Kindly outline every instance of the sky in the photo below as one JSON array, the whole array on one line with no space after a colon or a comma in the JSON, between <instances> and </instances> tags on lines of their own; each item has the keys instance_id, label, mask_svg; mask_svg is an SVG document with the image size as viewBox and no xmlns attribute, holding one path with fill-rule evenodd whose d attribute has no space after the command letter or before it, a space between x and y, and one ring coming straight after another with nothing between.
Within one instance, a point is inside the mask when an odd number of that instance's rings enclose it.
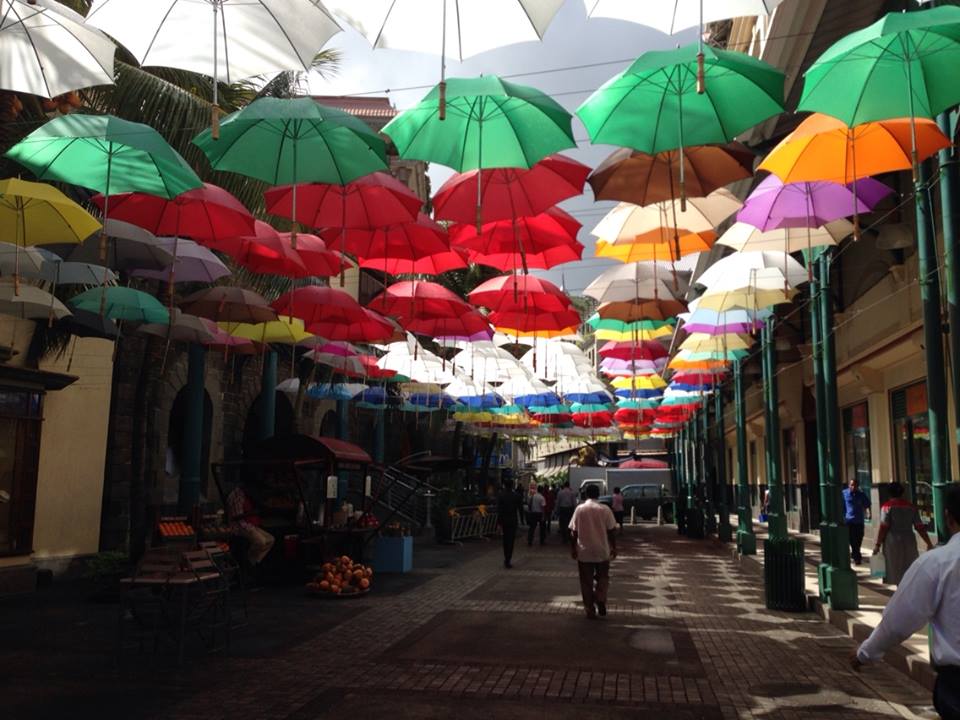
<instances>
[{"instance_id":1,"label":"sky","mask_svg":"<svg viewBox=\"0 0 960 720\"><path fill-rule=\"evenodd\" d=\"M572 113L597 88L646 50L668 49L696 40L696 30L687 30L671 36L641 25L602 18L587 19L582 0L567 0L553 20L541 43L525 43L497 49L470 58L462 63L447 60L447 77L468 77L483 74L511 75L514 82L532 86L552 96ZM335 77L325 78L315 74L309 79L312 94L335 95L386 95L399 111L414 106L440 78L440 56L393 50L372 50L366 39L344 23L345 30L334 37L326 47L337 49L342 55L340 70ZM586 246L582 262L566 264L541 274L561 285L571 294L580 294L585 286L605 268L618 263L594 257L590 230L614 204L609 202L594 203L591 189L587 185L584 195L564 202L560 206L584 224L578 239ZM604 145L591 145L585 129L574 115L573 132L579 146L563 153L593 168L615 148ZM434 192L453 172L447 168L432 163L429 172Z\"/></svg>"}]
</instances>

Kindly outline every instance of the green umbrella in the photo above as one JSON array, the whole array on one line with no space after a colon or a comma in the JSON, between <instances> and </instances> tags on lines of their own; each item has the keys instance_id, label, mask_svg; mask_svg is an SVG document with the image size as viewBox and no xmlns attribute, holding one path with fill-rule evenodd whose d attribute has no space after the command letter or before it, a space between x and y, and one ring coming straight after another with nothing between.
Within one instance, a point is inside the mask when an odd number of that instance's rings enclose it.
<instances>
[{"instance_id":1,"label":"green umbrella","mask_svg":"<svg viewBox=\"0 0 960 720\"><path fill-rule=\"evenodd\" d=\"M505 81L496 76L483 76L476 78L449 78L446 82L445 99L441 98L440 86L436 86L414 107L401 113L383 128L383 132L393 140L401 157L439 163L461 172L477 169L506 167L529 168L548 155L576 146L571 127L572 116L553 99L537 89ZM478 174L477 191L477 227L481 224L480 212L481 186ZM441 117L441 107L445 107L445 115Z\"/></svg>"},{"instance_id":2,"label":"green umbrella","mask_svg":"<svg viewBox=\"0 0 960 720\"><path fill-rule=\"evenodd\" d=\"M53 119L34 131L6 152L6 156L25 166L40 180L55 180L99 191L106 196L127 192L140 192L171 198L202 185L200 180L182 157L152 127L107 115L97 116L81 114L71 114Z\"/></svg>"},{"instance_id":3,"label":"green umbrella","mask_svg":"<svg viewBox=\"0 0 960 720\"><path fill-rule=\"evenodd\" d=\"M167 324L171 321L167 309L154 297L144 292L121 286L94 288L86 291L72 298L68 303L73 308L97 313L112 320L122 320L148 323Z\"/></svg>"},{"instance_id":4,"label":"green umbrella","mask_svg":"<svg viewBox=\"0 0 960 720\"><path fill-rule=\"evenodd\" d=\"M744 54L707 47L703 48L705 91L698 94L698 45L692 44L674 50L645 52L625 70L612 78L591 95L576 111L586 128L592 142L628 147L650 154L697 145L728 142L743 131L783 110L783 73L768 64ZM681 156L680 169L681 203L685 205L684 164Z\"/></svg>"},{"instance_id":5,"label":"green umbrella","mask_svg":"<svg viewBox=\"0 0 960 720\"><path fill-rule=\"evenodd\" d=\"M842 38L821 55L805 73L804 86L798 110L814 110L833 116L852 126L871 121L907 117L932 117L960 102L960 85L956 81L956 69L960 63L960 7L944 6L910 13L891 13L868 27ZM911 124L914 162L916 168L915 129Z\"/></svg>"},{"instance_id":6,"label":"green umbrella","mask_svg":"<svg viewBox=\"0 0 960 720\"><path fill-rule=\"evenodd\" d=\"M339 109L323 106L308 96L294 99L262 98L227 116L220 124L220 140L213 139L210 128L204 131L192 140L206 155L214 169L230 171L262 180L273 185L318 182L344 185L357 178L388 167L385 152L385 144L369 126L354 116Z\"/></svg>"},{"instance_id":7,"label":"green umbrella","mask_svg":"<svg viewBox=\"0 0 960 720\"><path fill-rule=\"evenodd\" d=\"M439 87L434 87L417 106L403 112L384 127L384 131L393 141L402 157L440 163L461 172L475 169L509 167L529 168L547 155L575 146L571 126L571 115L553 99L537 89L504 81L494 75L475 78L448 78L446 89L446 120L439 119L440 96Z\"/></svg>"}]
</instances>

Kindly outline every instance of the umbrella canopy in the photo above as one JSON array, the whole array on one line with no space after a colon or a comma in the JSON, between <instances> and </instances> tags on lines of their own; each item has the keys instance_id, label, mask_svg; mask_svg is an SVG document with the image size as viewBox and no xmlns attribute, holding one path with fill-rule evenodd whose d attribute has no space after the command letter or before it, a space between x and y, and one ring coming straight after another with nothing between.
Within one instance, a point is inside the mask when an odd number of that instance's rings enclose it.
<instances>
[{"instance_id":1,"label":"umbrella canopy","mask_svg":"<svg viewBox=\"0 0 960 720\"><path fill-rule=\"evenodd\" d=\"M206 345L215 342L215 336L203 319L182 312L175 308L168 323L153 323L142 325L138 328L138 332L176 341Z\"/></svg>"},{"instance_id":2,"label":"umbrella canopy","mask_svg":"<svg viewBox=\"0 0 960 720\"><path fill-rule=\"evenodd\" d=\"M57 2L43 1L0 0L0 31L4 40L0 45L0 89L51 98L79 89L93 86L114 84L114 55L116 47L110 39L85 23L83 17Z\"/></svg>"},{"instance_id":3,"label":"umbrella canopy","mask_svg":"<svg viewBox=\"0 0 960 720\"><path fill-rule=\"evenodd\" d=\"M114 287L93 288L73 297L68 301L71 307L92 312L100 312L103 316L112 320L151 323L169 323L170 318L168 310L155 298L147 293L130 288L114 286Z\"/></svg>"},{"instance_id":4,"label":"umbrella canopy","mask_svg":"<svg viewBox=\"0 0 960 720\"><path fill-rule=\"evenodd\" d=\"M417 280L399 282L389 286L380 294L371 300L368 306L373 311L396 318L404 327L410 322L418 319L439 318L456 318L466 313L470 313L473 309L467 302L448 289L434 282Z\"/></svg>"},{"instance_id":5,"label":"umbrella canopy","mask_svg":"<svg viewBox=\"0 0 960 720\"><path fill-rule=\"evenodd\" d=\"M220 323L221 328L234 337L245 338L257 343L266 344L272 343L294 345L313 336L310 332L306 332L303 321L296 318L281 315L275 320L258 323L236 323L224 322Z\"/></svg>"},{"instance_id":6,"label":"umbrella canopy","mask_svg":"<svg viewBox=\"0 0 960 720\"><path fill-rule=\"evenodd\" d=\"M960 101L960 87L951 82L944 82L960 62L960 8L945 6L908 13L890 13L868 27L848 35L832 45L805 71L803 92L797 109L823 112L851 125L892 118L923 117L931 118Z\"/></svg>"},{"instance_id":7,"label":"umbrella canopy","mask_svg":"<svg viewBox=\"0 0 960 720\"><path fill-rule=\"evenodd\" d=\"M117 282L117 275L103 266L85 262L65 262L58 260L45 262L39 277L57 286L64 285L76 285L97 286L105 284L113 284Z\"/></svg>"},{"instance_id":8,"label":"umbrella canopy","mask_svg":"<svg viewBox=\"0 0 960 720\"><path fill-rule=\"evenodd\" d=\"M707 47L702 47L704 91L698 93L698 45L692 44L674 50L646 52L624 71L610 79L577 109L577 114L585 125L592 142L622 146L649 153L657 153L686 146L728 142L743 131L783 110L783 74L778 70L748 55Z\"/></svg>"},{"instance_id":9,"label":"umbrella canopy","mask_svg":"<svg viewBox=\"0 0 960 720\"><path fill-rule=\"evenodd\" d=\"M778 268L766 267L749 271L747 277L731 275L722 277L710 286L707 292L697 300L697 307L719 311L734 309L759 309L778 304L789 303L797 292L788 285L786 278Z\"/></svg>"},{"instance_id":10,"label":"umbrella canopy","mask_svg":"<svg viewBox=\"0 0 960 720\"><path fill-rule=\"evenodd\" d=\"M267 212L299 222L309 227L324 228L376 228L414 221L423 204L422 200L404 184L385 172L372 172L347 183L331 182L312 182L295 186L285 185L268 189L264 195ZM294 189L296 189L296 218L293 212Z\"/></svg>"},{"instance_id":11,"label":"umbrella canopy","mask_svg":"<svg viewBox=\"0 0 960 720\"><path fill-rule=\"evenodd\" d=\"M692 198L687 201L685 210L681 209L679 202L666 202L640 207L626 203L620 203L603 218L593 230L592 234L610 243L662 242L679 233L673 231L703 232L710 231L739 209L743 204L727 189L719 189L706 198Z\"/></svg>"},{"instance_id":12,"label":"umbrella canopy","mask_svg":"<svg viewBox=\"0 0 960 720\"><path fill-rule=\"evenodd\" d=\"M450 232L451 245L469 250L470 261L507 271L521 267L547 269L556 265L581 259L583 246L575 239L582 225L571 216L558 208L550 208L541 214L484 223L479 229L474 225L461 224L452 226Z\"/></svg>"},{"instance_id":13,"label":"umbrella canopy","mask_svg":"<svg viewBox=\"0 0 960 720\"><path fill-rule=\"evenodd\" d=\"M625 244L609 243L599 238L595 244L595 253L597 257L611 258L624 263L630 263L642 261L652 261L657 262L665 260L676 261L687 255L708 251L716 241L716 233L709 231L694 233L683 232L674 237L668 229L663 229L661 237L654 240L649 235L642 241Z\"/></svg>"},{"instance_id":14,"label":"umbrella canopy","mask_svg":"<svg viewBox=\"0 0 960 720\"><path fill-rule=\"evenodd\" d=\"M329 228L320 234L331 248L350 253L374 269L383 269L384 260L405 260L412 261L433 255L449 252L450 248L447 238L446 230L424 213L419 213L416 222L404 221L397 224L390 224L372 228L349 228L345 229ZM375 265L377 260L381 261L380 266Z\"/></svg>"},{"instance_id":15,"label":"umbrella canopy","mask_svg":"<svg viewBox=\"0 0 960 720\"><path fill-rule=\"evenodd\" d=\"M55 180L99 191L107 195L136 191L169 198L202 185L200 180L182 157L151 127L108 115L95 116L76 113L54 118L30 134L6 152L6 156L25 166L40 180Z\"/></svg>"},{"instance_id":16,"label":"umbrella canopy","mask_svg":"<svg viewBox=\"0 0 960 720\"><path fill-rule=\"evenodd\" d=\"M730 247L739 252L750 251L774 251L779 250L783 253L791 253L823 245L834 245L855 232L853 224L841 218L817 228L794 227L765 231L743 222L734 223L720 238L716 243Z\"/></svg>"},{"instance_id":17,"label":"umbrella canopy","mask_svg":"<svg viewBox=\"0 0 960 720\"><path fill-rule=\"evenodd\" d=\"M111 195L108 200L101 194L92 199L102 210L108 202L110 219L131 223L147 230L155 236L186 237L216 249L225 249L227 241L237 236L248 235L254 231L254 218L238 199L225 190L209 183L204 183L199 187L189 190L170 198L139 192Z\"/></svg>"},{"instance_id":18,"label":"umbrella canopy","mask_svg":"<svg viewBox=\"0 0 960 720\"><path fill-rule=\"evenodd\" d=\"M316 52L341 29L321 4L308 0L251 0L242 2L173 0L164 4L144 3L139 0L96 0L87 21L108 33L126 47L141 66L172 67L208 75L217 83L232 84L244 78L283 71L310 72Z\"/></svg>"},{"instance_id":19,"label":"umbrella canopy","mask_svg":"<svg viewBox=\"0 0 960 720\"><path fill-rule=\"evenodd\" d=\"M674 273L668 264L660 263L636 262L613 267L603 272L584 289L583 294L602 303L611 302L629 302L640 300L663 298L673 300L675 296L666 281Z\"/></svg>"},{"instance_id":20,"label":"umbrella canopy","mask_svg":"<svg viewBox=\"0 0 960 720\"><path fill-rule=\"evenodd\" d=\"M681 350L703 351L708 350L749 349L753 344L752 337L731 334L715 336L698 333L691 333L680 345Z\"/></svg>"},{"instance_id":21,"label":"umbrella canopy","mask_svg":"<svg viewBox=\"0 0 960 720\"><path fill-rule=\"evenodd\" d=\"M115 220L109 219L105 222L104 230L111 239L106 248L106 257L102 261L99 238L91 237L75 248L68 256L69 261L82 262L103 262L109 267L119 271L129 271L138 269L159 270L170 267L174 262L172 247L168 248L157 238L149 232L135 225Z\"/></svg>"},{"instance_id":22,"label":"umbrella canopy","mask_svg":"<svg viewBox=\"0 0 960 720\"><path fill-rule=\"evenodd\" d=\"M347 293L330 287L308 286L281 295L272 305L277 312L302 319L307 331L330 340L344 340L354 342L370 342L389 338L393 333L394 327L383 318L363 307Z\"/></svg>"},{"instance_id":23,"label":"umbrella canopy","mask_svg":"<svg viewBox=\"0 0 960 720\"><path fill-rule=\"evenodd\" d=\"M237 287L219 286L201 290L185 298L181 303L181 309L185 312L220 322L242 322L251 323L268 322L277 318L276 312L270 308L265 299L255 292Z\"/></svg>"},{"instance_id":24,"label":"umbrella canopy","mask_svg":"<svg viewBox=\"0 0 960 720\"><path fill-rule=\"evenodd\" d=\"M435 276L454 270L466 269L468 265L463 252L452 250L442 250L435 253L428 254L414 259L391 257L363 259L358 262L360 267L373 270L378 270L389 275L409 274Z\"/></svg>"},{"instance_id":25,"label":"umbrella canopy","mask_svg":"<svg viewBox=\"0 0 960 720\"><path fill-rule=\"evenodd\" d=\"M541 160L529 168L494 168L458 173L447 180L434 196L432 202L435 218L463 224L475 224L478 193L482 215L486 222L538 215L562 201L581 194L590 168L561 154L553 154Z\"/></svg>"},{"instance_id":26,"label":"umbrella canopy","mask_svg":"<svg viewBox=\"0 0 960 720\"><path fill-rule=\"evenodd\" d=\"M307 268L298 252L293 249L289 240L285 241L273 227L258 219L255 223L255 234L233 238L229 244L228 254L242 266L254 272L265 273L290 277L304 277L308 275Z\"/></svg>"},{"instance_id":27,"label":"umbrella canopy","mask_svg":"<svg viewBox=\"0 0 960 720\"><path fill-rule=\"evenodd\" d=\"M739 142L725 145L705 145L686 148L683 154L670 150L651 155L626 148L615 150L591 173L588 179L597 200L616 200L642 206L680 197L680 163L684 163L684 174L687 194L692 197L704 197L727 184L752 176L755 154Z\"/></svg>"},{"instance_id":28,"label":"umbrella canopy","mask_svg":"<svg viewBox=\"0 0 960 720\"><path fill-rule=\"evenodd\" d=\"M0 281L0 314L7 315L24 319L44 320L52 318L59 319L70 315L70 310L51 294L44 291L37 287L10 282ZM99 308L99 299L97 306Z\"/></svg>"},{"instance_id":29,"label":"umbrella canopy","mask_svg":"<svg viewBox=\"0 0 960 720\"><path fill-rule=\"evenodd\" d=\"M910 169L912 140L911 121L904 118L880 121L849 127L838 119L823 114L815 113L807 118L774 148L757 168L775 174L785 183L803 182L820 180L848 184L860 178L890 172ZM936 123L928 119L918 118L913 124L917 157L921 161L950 146L952 142L939 129Z\"/></svg>"},{"instance_id":30,"label":"umbrella canopy","mask_svg":"<svg viewBox=\"0 0 960 720\"><path fill-rule=\"evenodd\" d=\"M474 305L486 307L493 311L504 311L533 312L538 311L553 312L570 310L572 304L566 294L552 283L544 279L527 275L502 275L486 281L469 293L468 298Z\"/></svg>"},{"instance_id":31,"label":"umbrella canopy","mask_svg":"<svg viewBox=\"0 0 960 720\"><path fill-rule=\"evenodd\" d=\"M432 89L420 103L391 120L383 130L393 141L402 157L440 163L461 172L482 168L515 167L527 168L551 154L575 146L569 113L553 99L536 89L503 80L492 74L475 78L451 78L446 83L446 119L440 119L441 93L439 86Z\"/></svg>"},{"instance_id":32,"label":"umbrella canopy","mask_svg":"<svg viewBox=\"0 0 960 720\"><path fill-rule=\"evenodd\" d=\"M599 353L603 358L611 358L634 361L639 360L654 360L667 356L667 351L663 344L656 340L635 342L629 341L610 341L601 346Z\"/></svg>"},{"instance_id":33,"label":"umbrella canopy","mask_svg":"<svg viewBox=\"0 0 960 720\"><path fill-rule=\"evenodd\" d=\"M408 50L438 54L461 61L470 56L510 44L540 40L564 0L438 0L426 5L420 0L376 0L360 3L350 0L327 0L324 4L339 17L357 29L376 48Z\"/></svg>"},{"instance_id":34,"label":"umbrella canopy","mask_svg":"<svg viewBox=\"0 0 960 720\"><path fill-rule=\"evenodd\" d=\"M454 317L415 317L401 320L400 324L406 330L415 334L429 336L439 341L454 340L474 341L480 339L488 339L492 337L493 333L488 320L476 310L471 309Z\"/></svg>"},{"instance_id":35,"label":"umbrella canopy","mask_svg":"<svg viewBox=\"0 0 960 720\"><path fill-rule=\"evenodd\" d=\"M719 312L706 309L698 309L692 312L681 314L680 318L683 323L683 329L688 332L696 332L708 334L723 334L730 333L745 334L755 332L762 328L765 320L771 313L767 310L754 311L748 310L730 310Z\"/></svg>"},{"instance_id":36,"label":"umbrella canopy","mask_svg":"<svg viewBox=\"0 0 960 720\"><path fill-rule=\"evenodd\" d=\"M25 181L15 178L0 180L0 236L15 245L24 246L81 242L98 231L101 226L86 210L51 185Z\"/></svg>"},{"instance_id":37,"label":"umbrella canopy","mask_svg":"<svg viewBox=\"0 0 960 720\"><path fill-rule=\"evenodd\" d=\"M15 244L0 241L0 275L19 275L29 277L42 277L44 273L44 267L51 264L42 252L33 247L21 247Z\"/></svg>"},{"instance_id":38,"label":"umbrella canopy","mask_svg":"<svg viewBox=\"0 0 960 720\"><path fill-rule=\"evenodd\" d=\"M737 215L737 220L765 231L788 227L810 228L853 215L872 211L879 202L893 193L893 189L872 178L865 178L848 186L825 181L785 184L775 175L769 175L757 186L747 199Z\"/></svg>"},{"instance_id":39,"label":"umbrella canopy","mask_svg":"<svg viewBox=\"0 0 960 720\"><path fill-rule=\"evenodd\" d=\"M669 0L652 4L639 4L632 0L584 0L584 4L589 16L626 20L655 28L665 33L672 34L683 29L732 17L765 15L770 13L784 0Z\"/></svg>"},{"instance_id":40,"label":"umbrella canopy","mask_svg":"<svg viewBox=\"0 0 960 720\"><path fill-rule=\"evenodd\" d=\"M631 322L646 319L663 320L677 315L686 309L683 303L670 297L661 299L632 302L604 302L597 309L597 315L601 318L615 319L626 322Z\"/></svg>"},{"instance_id":41,"label":"umbrella canopy","mask_svg":"<svg viewBox=\"0 0 960 720\"><path fill-rule=\"evenodd\" d=\"M344 111L321 105L310 97L284 99L264 97L227 116L220 126L220 140L215 140L209 128L192 140L206 155L213 169L231 171L275 185L317 182L344 184L362 176L387 167L384 142L363 121ZM291 211L296 209L296 203L292 203Z\"/></svg>"},{"instance_id":42,"label":"umbrella canopy","mask_svg":"<svg viewBox=\"0 0 960 720\"><path fill-rule=\"evenodd\" d=\"M166 268L161 270L139 269L132 272L133 276L179 283L189 282L212 283L231 274L229 268L209 249L188 240L172 238L158 238L160 244L176 259Z\"/></svg>"}]
</instances>

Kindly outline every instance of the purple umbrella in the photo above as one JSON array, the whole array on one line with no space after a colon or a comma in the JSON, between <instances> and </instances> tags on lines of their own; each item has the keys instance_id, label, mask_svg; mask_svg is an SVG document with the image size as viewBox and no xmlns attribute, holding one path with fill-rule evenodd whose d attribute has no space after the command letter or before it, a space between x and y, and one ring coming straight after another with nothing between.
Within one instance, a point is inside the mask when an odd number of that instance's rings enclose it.
<instances>
[{"instance_id":1,"label":"purple umbrella","mask_svg":"<svg viewBox=\"0 0 960 720\"><path fill-rule=\"evenodd\" d=\"M169 238L158 238L158 244L175 257L174 263L168 267L160 270L137 269L131 274L137 277L176 282L196 282L211 283L231 273L224 263L209 249L189 240Z\"/></svg>"},{"instance_id":2,"label":"purple umbrella","mask_svg":"<svg viewBox=\"0 0 960 720\"><path fill-rule=\"evenodd\" d=\"M764 324L765 319L772 313L768 310L753 311L749 310L738 310L716 311L705 309L697 309L689 313L681 314L682 326L683 330L689 333L701 333L713 336L731 333L740 334L748 334L758 331Z\"/></svg>"},{"instance_id":3,"label":"purple umbrella","mask_svg":"<svg viewBox=\"0 0 960 720\"><path fill-rule=\"evenodd\" d=\"M747 223L763 231L787 228L818 227L832 221L870 211L883 199L892 193L892 189L872 178L863 178L848 186L827 181L805 182L785 184L775 175L769 175L752 192L737 215L737 220Z\"/></svg>"}]
</instances>

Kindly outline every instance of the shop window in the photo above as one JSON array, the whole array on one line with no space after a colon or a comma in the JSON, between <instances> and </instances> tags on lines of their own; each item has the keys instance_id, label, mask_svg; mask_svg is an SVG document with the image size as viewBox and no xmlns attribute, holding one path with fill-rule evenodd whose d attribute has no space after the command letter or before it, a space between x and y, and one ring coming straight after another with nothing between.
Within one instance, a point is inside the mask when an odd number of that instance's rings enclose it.
<instances>
[{"instance_id":1,"label":"shop window","mask_svg":"<svg viewBox=\"0 0 960 720\"><path fill-rule=\"evenodd\" d=\"M891 392L891 399L895 479L909 489L912 502L916 505L929 531L933 529L931 454L930 450L926 387L925 381Z\"/></svg>"},{"instance_id":2,"label":"shop window","mask_svg":"<svg viewBox=\"0 0 960 720\"><path fill-rule=\"evenodd\" d=\"M843 435L843 450L844 470L843 479L845 485L854 479L858 480L861 489L869 495L872 484L872 470L870 448L870 440L867 402L842 409Z\"/></svg>"},{"instance_id":3,"label":"shop window","mask_svg":"<svg viewBox=\"0 0 960 720\"><path fill-rule=\"evenodd\" d=\"M32 543L42 418L42 393L0 388L0 555L16 555L29 554L32 550Z\"/></svg>"}]
</instances>

